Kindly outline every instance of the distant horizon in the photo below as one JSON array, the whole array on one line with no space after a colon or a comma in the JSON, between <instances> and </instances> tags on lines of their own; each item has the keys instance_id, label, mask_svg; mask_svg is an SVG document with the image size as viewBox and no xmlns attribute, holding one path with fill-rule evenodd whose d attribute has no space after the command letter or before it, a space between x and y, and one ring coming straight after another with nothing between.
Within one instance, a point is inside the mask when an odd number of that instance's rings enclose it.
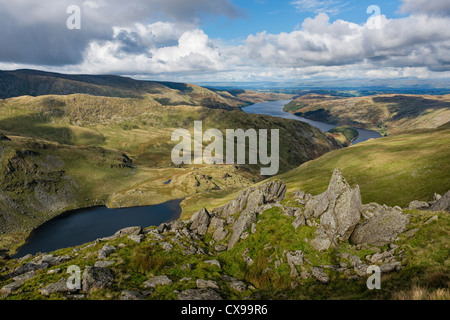
<instances>
[{"instance_id":1,"label":"distant horizon","mask_svg":"<svg viewBox=\"0 0 450 320\"><path fill-rule=\"evenodd\" d=\"M208 81L184 82L204 87L229 90L234 89L260 90L264 91L285 89L288 90L340 90L351 89L356 91L361 90L389 90L409 90L413 89L426 91L441 90L447 91L439 94L450 94L450 79L426 79L404 78L398 79L342 79L338 80L332 79L322 79L298 81L272 81L268 80L260 81L236 81L232 82L220 81ZM184 83L181 81L174 81L167 79L156 79L152 78L144 79L127 75L113 74L67 73L55 71L49 71L37 69L23 68L24 69L6 70L0 70L0 72L17 72L21 71L42 72L52 74L68 75L109 76L128 78L138 81Z\"/></svg>"}]
</instances>

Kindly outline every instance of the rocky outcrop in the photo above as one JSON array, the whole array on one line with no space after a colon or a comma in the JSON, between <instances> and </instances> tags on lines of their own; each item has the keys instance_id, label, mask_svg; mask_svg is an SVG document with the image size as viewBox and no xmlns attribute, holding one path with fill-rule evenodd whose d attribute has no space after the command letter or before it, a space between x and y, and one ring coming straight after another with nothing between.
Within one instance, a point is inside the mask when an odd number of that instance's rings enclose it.
<instances>
[{"instance_id":1,"label":"rocky outcrop","mask_svg":"<svg viewBox=\"0 0 450 320\"><path fill-rule=\"evenodd\" d=\"M413 201L411 201L408 206L408 209L412 210L416 210L425 209L429 208L429 204L428 202L415 200Z\"/></svg>"},{"instance_id":2,"label":"rocky outcrop","mask_svg":"<svg viewBox=\"0 0 450 320\"><path fill-rule=\"evenodd\" d=\"M94 290L100 289L104 289L110 287L114 282L114 275L113 271L107 268L89 266L85 268L82 278L82 286L83 292L89 293Z\"/></svg>"},{"instance_id":3,"label":"rocky outcrop","mask_svg":"<svg viewBox=\"0 0 450 320\"><path fill-rule=\"evenodd\" d=\"M228 244L228 250L232 249L241 236L244 231L251 227L255 221L256 223L257 215L267 208L265 205L283 200L287 189L286 184L280 181L271 181L259 186L247 189L242 192L233 200L223 207L216 209L216 211L220 217L227 218L234 215L240 211L242 211L233 226L230 240Z\"/></svg>"},{"instance_id":4,"label":"rocky outcrop","mask_svg":"<svg viewBox=\"0 0 450 320\"><path fill-rule=\"evenodd\" d=\"M437 200L430 208L431 211L443 211L450 212L450 191L448 191L448 192Z\"/></svg>"},{"instance_id":5,"label":"rocky outcrop","mask_svg":"<svg viewBox=\"0 0 450 320\"><path fill-rule=\"evenodd\" d=\"M163 286L170 285L173 283L166 275L161 275L149 279L143 283L144 287L147 288L155 288L159 286Z\"/></svg>"},{"instance_id":6,"label":"rocky outcrop","mask_svg":"<svg viewBox=\"0 0 450 320\"><path fill-rule=\"evenodd\" d=\"M191 227L190 225L190 230L194 231L199 234L201 235L205 235L207 233L210 222L211 216L209 212L208 212L206 208L204 208L194 214L191 220L192 222Z\"/></svg>"},{"instance_id":7,"label":"rocky outcrop","mask_svg":"<svg viewBox=\"0 0 450 320\"><path fill-rule=\"evenodd\" d=\"M318 229L316 240L313 240L312 245L321 250L326 250L331 245L336 245L338 241L344 241L348 239L352 233L356 225L361 220L361 215L362 205L359 187L351 188L337 168L334 172L327 190L323 193L315 197L306 203L305 210L305 218L320 218L320 224L321 228Z\"/></svg>"},{"instance_id":8,"label":"rocky outcrop","mask_svg":"<svg viewBox=\"0 0 450 320\"><path fill-rule=\"evenodd\" d=\"M208 288L203 288L205 289L190 289L183 291L178 294L178 299L181 300L223 300L219 293L216 291L212 289Z\"/></svg>"},{"instance_id":9,"label":"rocky outcrop","mask_svg":"<svg viewBox=\"0 0 450 320\"><path fill-rule=\"evenodd\" d=\"M357 244L368 243L377 246L382 246L392 242L397 238L398 234L405 231L409 223L409 217L399 212L387 212L363 222L356 227L350 238L350 243Z\"/></svg>"}]
</instances>

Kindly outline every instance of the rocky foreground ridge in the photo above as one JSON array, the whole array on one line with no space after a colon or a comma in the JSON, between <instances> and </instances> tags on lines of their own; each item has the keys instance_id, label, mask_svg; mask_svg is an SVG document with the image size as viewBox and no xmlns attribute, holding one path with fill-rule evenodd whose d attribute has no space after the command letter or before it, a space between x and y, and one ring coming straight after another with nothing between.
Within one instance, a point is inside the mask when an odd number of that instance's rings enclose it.
<instances>
[{"instance_id":1,"label":"rocky foreground ridge","mask_svg":"<svg viewBox=\"0 0 450 320\"><path fill-rule=\"evenodd\" d=\"M368 266L377 265L383 274L398 272L405 267L404 249L396 243L400 238L407 239L414 237L420 228L408 229L411 220L401 207L391 207L374 203L363 205L358 186L353 187L349 185L339 170L335 170L327 190L319 195L313 196L302 191L296 191L286 197L287 186L283 181L275 180L244 190L234 199L225 205L210 211L205 208L195 213L190 220L167 223L151 228L132 227L120 230L112 236L75 248L67 249L51 254L28 255L19 260L8 260L0 273L0 295L4 298L19 298L23 295L30 295L34 298L94 299L99 298L134 300L167 298L184 300L249 298L254 299L261 298L258 280L253 282L231 267L230 257L238 257L241 267L250 271L260 263L258 253L251 246L253 239L262 239L265 233L272 232L265 227L264 216L276 214L284 221L290 221L290 226L281 226L290 232L290 237L297 235L312 235L287 244L278 238L263 244L262 250L270 253L259 275L274 278L273 273L285 269L289 271L282 281L288 280L293 289L311 282L327 285L336 279L363 280L368 277ZM82 266L80 289L69 289L65 269L73 264ZM450 191L442 197L436 195L436 201L430 204L412 202L410 206L430 207L449 212ZM333 264L321 264L322 257L335 251ZM420 226L434 223L439 219L436 214ZM291 250L296 245L305 249Z\"/></svg>"}]
</instances>

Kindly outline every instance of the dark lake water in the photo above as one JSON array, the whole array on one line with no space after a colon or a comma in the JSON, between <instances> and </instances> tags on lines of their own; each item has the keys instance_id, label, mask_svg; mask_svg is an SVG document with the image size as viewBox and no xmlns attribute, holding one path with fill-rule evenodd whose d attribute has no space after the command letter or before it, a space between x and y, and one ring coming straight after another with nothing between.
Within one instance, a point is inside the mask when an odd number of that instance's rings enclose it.
<instances>
[{"instance_id":1,"label":"dark lake water","mask_svg":"<svg viewBox=\"0 0 450 320\"><path fill-rule=\"evenodd\" d=\"M334 125L316 121L297 116L283 110L285 105L291 101L289 100L280 100L282 101L277 101L260 103L252 105L241 109L247 113L262 114L271 116L297 120L307 123L325 132L326 132L338 126ZM374 139L382 137L380 133L374 131L362 129L357 129L359 133L358 138L352 143L355 144L360 143L368 140L374 138Z\"/></svg>"},{"instance_id":2,"label":"dark lake water","mask_svg":"<svg viewBox=\"0 0 450 320\"><path fill-rule=\"evenodd\" d=\"M19 248L13 258L18 258L28 254L35 254L39 252L50 252L58 249L80 245L104 237L112 235L117 231L125 227L138 226L144 227L155 226L178 219L181 214L181 209L180 204L182 200L173 200L165 203L150 206L115 209L109 209L106 207L96 207L72 211L64 213L38 227L32 232L27 240L26 244Z\"/></svg>"}]
</instances>

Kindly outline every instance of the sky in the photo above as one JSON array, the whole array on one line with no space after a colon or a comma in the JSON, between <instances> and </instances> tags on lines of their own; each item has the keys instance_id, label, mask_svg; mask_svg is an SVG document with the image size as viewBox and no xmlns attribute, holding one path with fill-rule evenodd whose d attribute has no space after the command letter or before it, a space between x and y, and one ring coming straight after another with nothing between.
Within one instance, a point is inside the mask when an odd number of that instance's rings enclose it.
<instances>
[{"instance_id":1,"label":"sky","mask_svg":"<svg viewBox=\"0 0 450 320\"><path fill-rule=\"evenodd\" d=\"M276 0L44 0L0 0L0 70L28 68L65 73L110 74L129 76L134 78L188 82L275 82L354 79L450 79L450 0ZM72 11L74 4L80 11Z\"/></svg>"}]
</instances>

